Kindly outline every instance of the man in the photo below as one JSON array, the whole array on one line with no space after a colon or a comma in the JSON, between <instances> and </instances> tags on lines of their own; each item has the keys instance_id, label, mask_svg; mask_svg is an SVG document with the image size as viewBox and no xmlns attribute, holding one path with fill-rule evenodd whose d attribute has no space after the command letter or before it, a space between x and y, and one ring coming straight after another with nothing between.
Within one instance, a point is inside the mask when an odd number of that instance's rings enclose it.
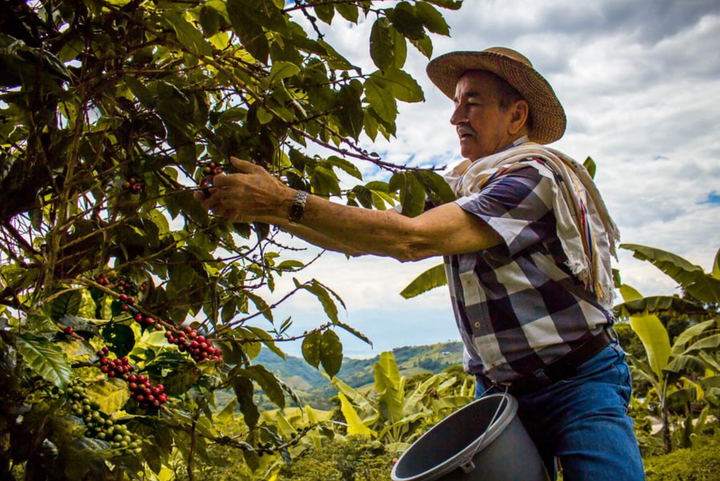
<instances>
[{"instance_id":1,"label":"man","mask_svg":"<svg viewBox=\"0 0 720 481\"><path fill-rule=\"evenodd\" d=\"M459 199L409 219L393 211L375 211L341 205L285 187L259 166L232 159L240 174L216 177L212 196L204 203L218 214L236 220L255 220L274 224L321 247L353 255L372 254L408 261L443 255L457 324L465 347L465 369L477 376L477 397L489 391L509 391L519 400L521 418L552 474L555 456L560 459L566 480L639 479L645 478L631 420L625 415L630 396L630 378L623 352L608 332L613 320L611 312L613 290L609 258L619 235L596 188L584 168L564 154L544 146L562 137L566 122L564 111L552 88L524 56L510 49L493 48L480 52L454 52L434 59L427 68L431 81L456 104L450 121L457 129L463 161L445 176Z\"/></svg>"}]
</instances>

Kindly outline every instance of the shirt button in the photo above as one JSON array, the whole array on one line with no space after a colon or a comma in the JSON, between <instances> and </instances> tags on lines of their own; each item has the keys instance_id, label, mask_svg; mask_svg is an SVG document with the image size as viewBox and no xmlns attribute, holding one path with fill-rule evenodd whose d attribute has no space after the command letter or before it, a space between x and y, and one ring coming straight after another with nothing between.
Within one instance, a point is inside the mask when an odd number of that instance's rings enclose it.
<instances>
[{"instance_id":1,"label":"shirt button","mask_svg":"<svg viewBox=\"0 0 720 481\"><path fill-rule=\"evenodd\" d=\"M473 325L477 328L480 328L481 324L478 322L477 322Z\"/></svg>"}]
</instances>

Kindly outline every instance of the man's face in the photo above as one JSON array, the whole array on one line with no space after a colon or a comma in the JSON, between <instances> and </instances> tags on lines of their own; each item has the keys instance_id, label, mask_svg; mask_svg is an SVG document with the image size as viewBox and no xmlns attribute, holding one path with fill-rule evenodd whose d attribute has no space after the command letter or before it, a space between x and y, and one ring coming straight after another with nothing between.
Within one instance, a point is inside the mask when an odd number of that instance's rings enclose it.
<instances>
[{"instance_id":1,"label":"man's face","mask_svg":"<svg viewBox=\"0 0 720 481\"><path fill-rule=\"evenodd\" d=\"M511 119L511 108L504 112L500 106L494 78L491 73L483 71L470 71L463 75L458 82L454 99L455 109L451 118L451 124L455 126L460 140L461 155L467 159L474 160L497 152L514 140L508 131Z\"/></svg>"}]
</instances>

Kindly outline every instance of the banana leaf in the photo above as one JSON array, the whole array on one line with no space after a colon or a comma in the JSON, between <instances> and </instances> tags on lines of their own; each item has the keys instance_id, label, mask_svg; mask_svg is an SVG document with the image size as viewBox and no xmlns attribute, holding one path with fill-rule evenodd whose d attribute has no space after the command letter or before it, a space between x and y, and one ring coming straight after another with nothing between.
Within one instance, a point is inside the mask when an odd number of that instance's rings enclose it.
<instances>
[{"instance_id":1,"label":"banana leaf","mask_svg":"<svg viewBox=\"0 0 720 481\"><path fill-rule=\"evenodd\" d=\"M699 315L708 314L708 312L702 305L674 296L649 296L615 305L613 309L617 317L625 318L637 315L660 314L683 315Z\"/></svg>"},{"instance_id":2,"label":"banana leaf","mask_svg":"<svg viewBox=\"0 0 720 481\"><path fill-rule=\"evenodd\" d=\"M660 378L662 377L662 371L667 365L671 350L669 338L667 331L662 323L657 316L651 314L643 315L631 316L630 323L632 328L640 338L645 348L648 358L649 363L654 373ZM629 285L625 284L620 287L620 292L626 302L642 298L640 293Z\"/></svg>"},{"instance_id":3,"label":"banana leaf","mask_svg":"<svg viewBox=\"0 0 720 481\"><path fill-rule=\"evenodd\" d=\"M710 320L695 325L688 328L677 337L674 344L673 343L671 354L676 355L680 354L685 350L687 345L693 338L698 336L710 327L714 326L717 322L716 320Z\"/></svg>"},{"instance_id":4,"label":"banana leaf","mask_svg":"<svg viewBox=\"0 0 720 481\"><path fill-rule=\"evenodd\" d=\"M402 419L405 413L403 412L404 400L404 390L405 378L400 376L398 367L392 352L382 352L379 361L375 363L373 367L375 375L375 390L379 394L378 403L380 414L392 424Z\"/></svg>"},{"instance_id":5,"label":"banana leaf","mask_svg":"<svg viewBox=\"0 0 720 481\"><path fill-rule=\"evenodd\" d=\"M720 279L705 273L702 267L693 264L681 257L666 251L651 247L633 244L621 244L621 248L631 250L636 258L650 262L681 285L686 292L700 301L716 303L720 302Z\"/></svg>"}]
</instances>

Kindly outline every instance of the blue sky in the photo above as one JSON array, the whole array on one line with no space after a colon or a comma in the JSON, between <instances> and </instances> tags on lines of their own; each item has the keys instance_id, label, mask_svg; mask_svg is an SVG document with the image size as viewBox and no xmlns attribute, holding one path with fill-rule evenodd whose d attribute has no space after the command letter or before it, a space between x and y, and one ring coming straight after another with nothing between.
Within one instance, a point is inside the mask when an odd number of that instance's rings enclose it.
<instances>
[{"instance_id":1,"label":"blue sky","mask_svg":"<svg viewBox=\"0 0 720 481\"><path fill-rule=\"evenodd\" d=\"M528 1L524 0L468 0L459 12L442 11L451 27L452 38L434 37L435 55L455 50L479 50L492 46L507 46L521 51L552 84L568 115L568 131L554 146L579 160L591 155L598 163L597 183L621 231L623 242L650 245L674 252L709 269L720 244L720 78L720 4L715 0L598 0L590 3L571 0ZM326 254L307 271L297 276L301 281L316 277L339 293L349 307L342 319L369 336L375 344L373 349L341 333L347 356L369 357L394 347L439 342L458 339L445 287L409 301L398 295L404 286L422 271L440 262L436 259L406 265L390 259L370 258L346 259L342 255ZM425 78L426 59L410 48L406 68L424 88L426 102L400 105L397 138L391 142L366 140L363 147L380 153L384 159L421 166L449 164L460 161L456 135L449 122L451 103ZM372 19L358 26L337 22L331 27L323 26L330 43L367 73L372 71L367 42ZM635 260L625 251L621 251L619 264L623 280L647 295L674 293L675 284L650 265ZM296 334L327 321L322 310L310 295L296 296L276 312L277 319L293 315ZM373 166L358 164L368 181L379 174ZM291 285L290 277L279 283L274 297L279 298ZM300 343L284 345L287 353L300 354ZM309 260L318 251L311 249L299 255Z\"/></svg>"}]
</instances>

